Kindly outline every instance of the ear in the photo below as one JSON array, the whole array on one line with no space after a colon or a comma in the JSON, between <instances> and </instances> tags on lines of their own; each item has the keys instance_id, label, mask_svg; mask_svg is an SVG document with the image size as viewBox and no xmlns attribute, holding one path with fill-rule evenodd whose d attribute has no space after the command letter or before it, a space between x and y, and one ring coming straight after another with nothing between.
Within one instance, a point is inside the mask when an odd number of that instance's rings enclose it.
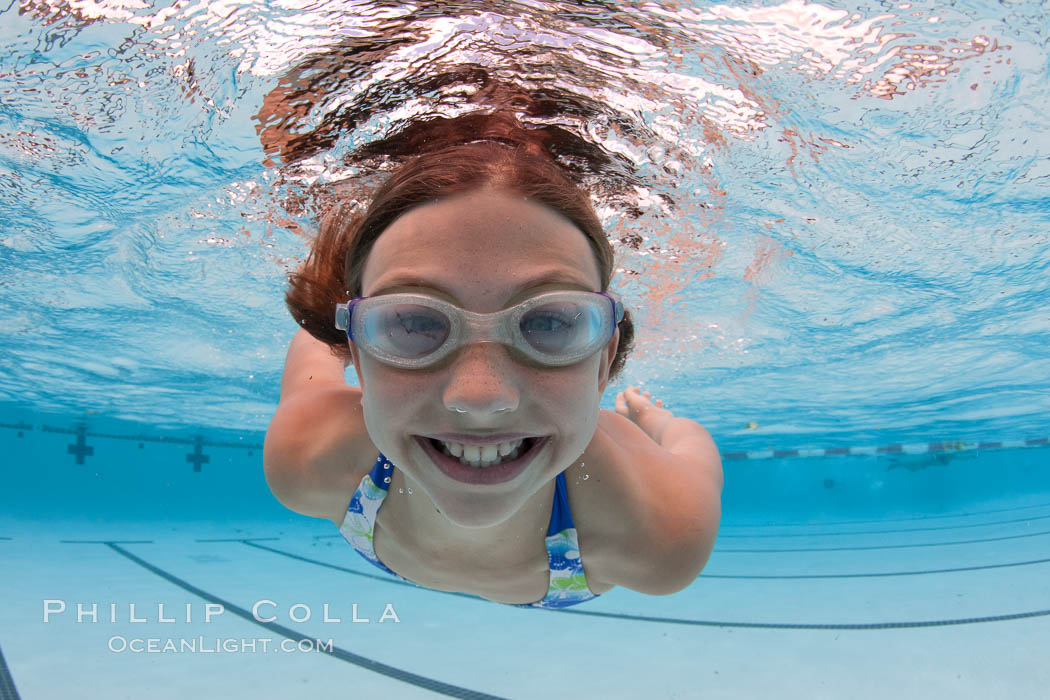
<instances>
[{"instance_id":1,"label":"ear","mask_svg":"<svg viewBox=\"0 0 1050 700\"><path fill-rule=\"evenodd\" d=\"M615 358L619 342L619 329L617 328L610 341L602 352L599 370L599 397L603 394L608 383L612 364Z\"/></svg>"}]
</instances>

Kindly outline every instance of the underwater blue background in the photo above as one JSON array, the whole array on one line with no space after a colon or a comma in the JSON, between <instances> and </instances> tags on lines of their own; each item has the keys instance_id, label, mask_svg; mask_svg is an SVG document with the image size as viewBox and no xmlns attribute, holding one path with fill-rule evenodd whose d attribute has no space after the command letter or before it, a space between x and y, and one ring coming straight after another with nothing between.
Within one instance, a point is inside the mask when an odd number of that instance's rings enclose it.
<instances>
[{"instance_id":1,"label":"underwater blue background","mask_svg":"<svg viewBox=\"0 0 1050 700\"><path fill-rule=\"evenodd\" d=\"M1050 137L1046 7L1042 3L806 2L377 2L44 0L0 5L0 524L0 697L262 697L330 693L389 696L809 698L1042 698L1047 686L1050 507ZM724 456L723 528L709 566L689 590L663 598L616 590L570 612L530 614L459 595L405 589L372 574L329 525L286 511L268 492L260 465L264 430L277 405L284 352L297 327L282 304L286 277L306 256L319 215L336 194L362 203L388 163L360 157L358 149L417 119L511 108L530 126L558 126L587 144L593 159L580 167L618 256L613 284L636 319L637 347L601 405L611 411L616 391L637 384L710 431ZM320 653L136 654L111 651L113 636L334 638L336 650ZM246 609L262 598L280 602L279 630L229 613L216 624L158 622L157 601L200 609L210 599ZM295 601L379 612L393 602L402 621L396 624L295 622L286 612ZM45 598L121 605L116 622L41 621ZM132 601L153 612L141 625L126 619Z\"/></svg>"}]
</instances>

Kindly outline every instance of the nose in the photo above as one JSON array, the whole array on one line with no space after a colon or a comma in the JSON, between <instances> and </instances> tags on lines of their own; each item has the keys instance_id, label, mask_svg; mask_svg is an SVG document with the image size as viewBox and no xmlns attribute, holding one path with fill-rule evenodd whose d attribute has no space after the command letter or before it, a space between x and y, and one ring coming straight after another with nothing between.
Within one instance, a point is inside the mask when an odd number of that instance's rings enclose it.
<instances>
[{"instance_id":1,"label":"nose","mask_svg":"<svg viewBox=\"0 0 1050 700\"><path fill-rule=\"evenodd\" d=\"M514 411L519 407L518 377L516 364L502 344L493 342L472 343L461 348L449 367L448 379L444 392L443 401L448 410L480 417L494 416L500 413Z\"/></svg>"}]
</instances>

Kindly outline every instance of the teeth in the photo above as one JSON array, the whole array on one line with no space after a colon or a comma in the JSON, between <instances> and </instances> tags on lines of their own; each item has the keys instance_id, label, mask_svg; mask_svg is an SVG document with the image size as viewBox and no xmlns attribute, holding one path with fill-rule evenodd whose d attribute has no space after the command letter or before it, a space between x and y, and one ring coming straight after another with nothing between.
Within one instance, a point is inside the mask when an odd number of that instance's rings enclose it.
<instances>
[{"instance_id":1,"label":"teeth","mask_svg":"<svg viewBox=\"0 0 1050 700\"><path fill-rule=\"evenodd\" d=\"M517 440L512 442L504 442L497 445L487 445L483 446L441 441L445 453L450 456L458 458L462 464L478 468L494 465L502 461L508 461L515 458L519 455L523 440Z\"/></svg>"}]
</instances>

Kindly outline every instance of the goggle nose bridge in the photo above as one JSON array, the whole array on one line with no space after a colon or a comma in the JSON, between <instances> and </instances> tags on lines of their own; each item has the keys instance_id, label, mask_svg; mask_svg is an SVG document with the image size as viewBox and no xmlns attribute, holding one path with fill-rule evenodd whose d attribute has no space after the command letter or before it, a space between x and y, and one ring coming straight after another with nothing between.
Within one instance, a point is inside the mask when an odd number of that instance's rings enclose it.
<instances>
[{"instance_id":1,"label":"goggle nose bridge","mask_svg":"<svg viewBox=\"0 0 1050 700\"><path fill-rule=\"evenodd\" d=\"M485 342L499 343L512 346L516 344L514 319L522 313L521 305L488 314L482 314L459 309L458 313L449 317L450 327L450 338L459 335L456 345L460 347L470 344Z\"/></svg>"}]
</instances>

